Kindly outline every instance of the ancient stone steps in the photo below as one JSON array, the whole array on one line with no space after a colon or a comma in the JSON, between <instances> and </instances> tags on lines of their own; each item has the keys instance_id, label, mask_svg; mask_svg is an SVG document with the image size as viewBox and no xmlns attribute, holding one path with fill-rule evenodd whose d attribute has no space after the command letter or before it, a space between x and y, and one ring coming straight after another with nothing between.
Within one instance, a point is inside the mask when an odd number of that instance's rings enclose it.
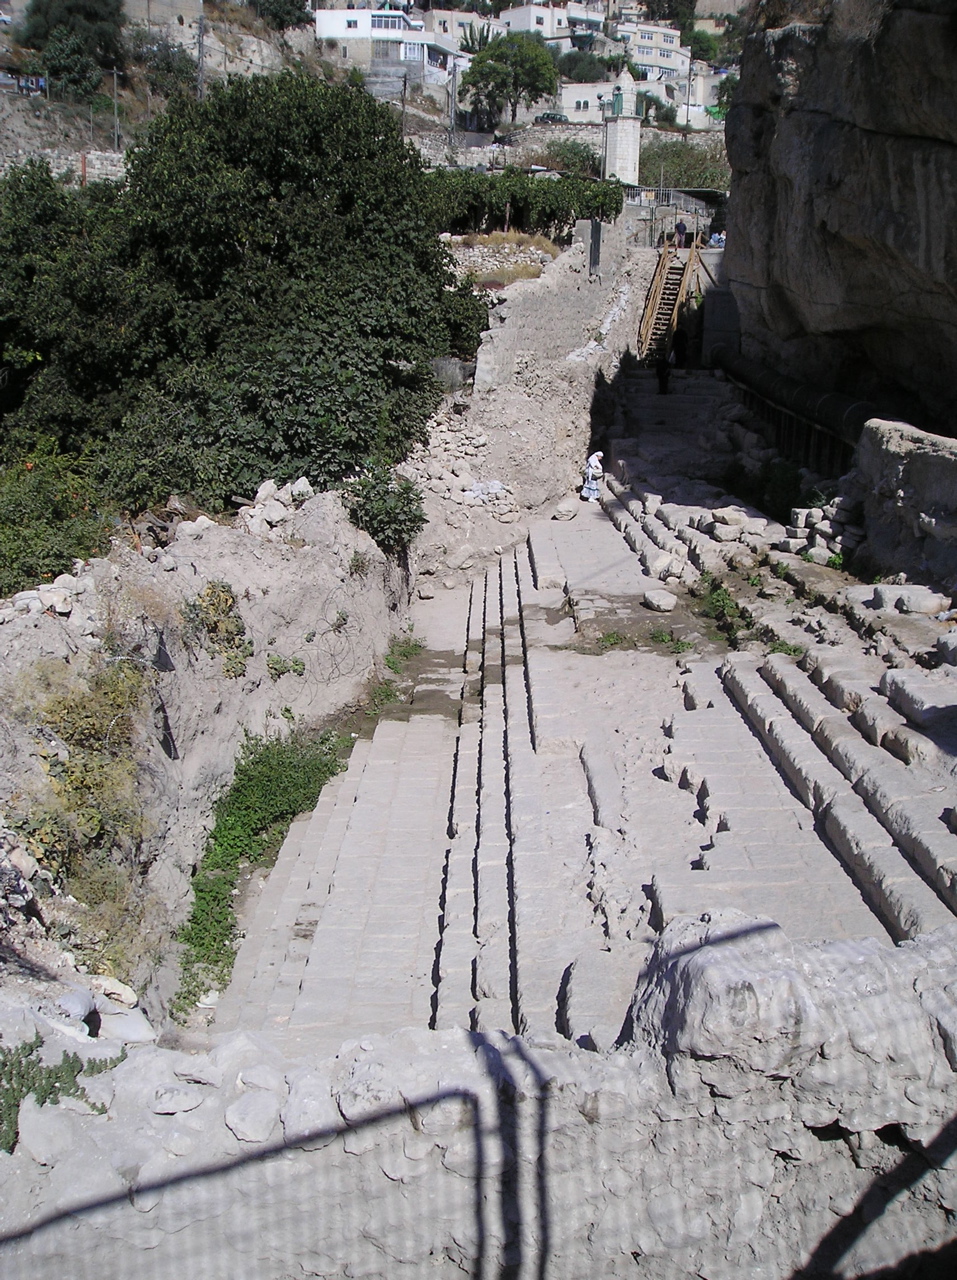
<instances>
[{"instance_id":1,"label":"ancient stone steps","mask_svg":"<svg viewBox=\"0 0 957 1280\"><path fill-rule=\"evenodd\" d=\"M247 920L244 936L234 964L230 985L218 1004L214 1023L216 1031L229 1031L240 1025L249 1026L251 1011L262 1007L283 964L297 931L301 927L300 912L303 893L315 873L317 848L322 845L334 813L345 811L352 802L368 757L371 741L359 739L354 744L346 771L337 775L326 784L312 813L295 821L291 826L274 865Z\"/></svg>"},{"instance_id":2,"label":"ancient stone steps","mask_svg":"<svg viewBox=\"0 0 957 1280\"><path fill-rule=\"evenodd\" d=\"M747 904L747 911L774 920L794 937L863 937L884 935L884 927L820 834L717 677L713 663L702 661L687 664L683 678L684 706L667 725L669 744L662 760L661 776L688 795L683 818L675 812L675 797L648 795L640 805L656 835L649 851L651 890L657 928L679 915Z\"/></svg>"},{"instance_id":3,"label":"ancient stone steps","mask_svg":"<svg viewBox=\"0 0 957 1280\"><path fill-rule=\"evenodd\" d=\"M933 780L916 774L864 741L846 716L840 715L808 678L782 655L773 655L761 662L738 654L721 667L724 684L803 803L812 812L849 871L896 938L910 937L952 921L953 913L942 899L955 906L954 875L957 870L957 841L935 814L943 803L929 785Z\"/></svg>"},{"instance_id":4,"label":"ancient stone steps","mask_svg":"<svg viewBox=\"0 0 957 1280\"><path fill-rule=\"evenodd\" d=\"M285 1040L289 1052L333 1053L346 1038L408 1026L428 1026L433 1019L435 950L438 942L441 891L448 844L448 815L457 725L447 717L421 714L404 721L380 720L339 852L330 890L288 1020Z\"/></svg>"}]
</instances>

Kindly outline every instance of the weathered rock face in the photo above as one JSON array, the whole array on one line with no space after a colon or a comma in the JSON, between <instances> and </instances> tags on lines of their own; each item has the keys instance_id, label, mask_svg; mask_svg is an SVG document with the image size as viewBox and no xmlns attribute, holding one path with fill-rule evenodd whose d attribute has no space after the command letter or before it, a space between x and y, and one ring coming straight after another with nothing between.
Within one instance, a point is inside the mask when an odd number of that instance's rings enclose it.
<instances>
[{"instance_id":1,"label":"weathered rock face","mask_svg":"<svg viewBox=\"0 0 957 1280\"><path fill-rule=\"evenodd\" d=\"M874 399L886 413L949 436L956 432L957 388L951 373L957 361L957 224L952 217L957 183L957 82L952 71L957 49L957 15L950 0L833 0L822 19L765 30L747 40L738 98L728 117L727 138L733 173L726 266L741 315L746 353L804 380Z\"/></svg>"}]
</instances>

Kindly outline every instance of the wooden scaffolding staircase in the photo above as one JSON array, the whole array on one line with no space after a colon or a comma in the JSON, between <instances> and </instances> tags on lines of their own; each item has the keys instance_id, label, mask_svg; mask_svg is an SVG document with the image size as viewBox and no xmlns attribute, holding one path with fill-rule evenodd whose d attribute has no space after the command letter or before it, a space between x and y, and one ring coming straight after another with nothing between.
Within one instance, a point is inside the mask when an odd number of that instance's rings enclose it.
<instances>
[{"instance_id":1,"label":"wooden scaffolding staircase","mask_svg":"<svg viewBox=\"0 0 957 1280\"><path fill-rule=\"evenodd\" d=\"M653 364L659 359L668 357L683 304L699 288L698 277L701 270L708 270L701 261L696 242L687 250L680 250L671 242L662 248L653 278L648 290L638 336L638 357L646 364Z\"/></svg>"}]
</instances>

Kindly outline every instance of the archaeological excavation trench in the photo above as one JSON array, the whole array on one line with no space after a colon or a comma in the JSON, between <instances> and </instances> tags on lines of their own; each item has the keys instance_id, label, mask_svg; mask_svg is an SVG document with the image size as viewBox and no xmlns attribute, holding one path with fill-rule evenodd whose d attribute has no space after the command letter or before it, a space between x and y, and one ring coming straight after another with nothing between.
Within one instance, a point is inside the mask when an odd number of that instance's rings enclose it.
<instances>
[{"instance_id":1,"label":"archaeological excavation trench","mask_svg":"<svg viewBox=\"0 0 957 1280\"><path fill-rule=\"evenodd\" d=\"M474 1276L948 1275L953 1253L957 931L953 651L945 597L908 582L871 586L784 549L793 533L714 484L714 449L747 429L734 385L705 373L676 373L664 398L651 372L624 365L615 379L601 502L563 505L471 579L415 602L411 620L424 646L403 699L356 739L346 770L328 783L315 810L294 823L262 890L246 904L241 948L203 1044L188 1052L142 1047L91 1083L74 1108L22 1106L17 1160L34 1174L17 1183L7 1222L39 1196L43 1214L0 1242L6 1275L76 1275L164 1275L188 1265L210 1276ZM132 1191L120 1170L136 1165Z\"/></svg>"}]
</instances>

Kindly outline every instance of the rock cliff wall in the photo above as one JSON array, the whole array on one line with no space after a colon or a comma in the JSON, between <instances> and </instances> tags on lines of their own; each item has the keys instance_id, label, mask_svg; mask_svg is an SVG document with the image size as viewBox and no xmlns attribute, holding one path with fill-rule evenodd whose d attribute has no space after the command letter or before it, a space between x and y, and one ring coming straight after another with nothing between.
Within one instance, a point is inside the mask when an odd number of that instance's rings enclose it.
<instances>
[{"instance_id":1,"label":"rock cliff wall","mask_svg":"<svg viewBox=\"0 0 957 1280\"><path fill-rule=\"evenodd\" d=\"M745 353L814 384L870 398L886 413L947 436L957 434L957 289L957 226L953 214L957 185L957 12L951 0L836 0L804 8L818 16L757 32L746 41L739 94L726 122L733 177L726 260L729 278L741 312ZM793 4L779 7L787 16L798 12Z\"/></svg>"}]
</instances>

